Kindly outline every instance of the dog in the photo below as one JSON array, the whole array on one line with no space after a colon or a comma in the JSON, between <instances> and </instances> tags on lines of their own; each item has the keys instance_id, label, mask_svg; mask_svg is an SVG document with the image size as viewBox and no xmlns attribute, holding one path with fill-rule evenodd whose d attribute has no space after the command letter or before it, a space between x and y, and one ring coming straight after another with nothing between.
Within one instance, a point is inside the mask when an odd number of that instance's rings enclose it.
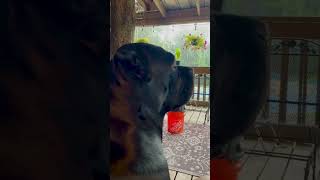
<instances>
[{"instance_id":1,"label":"dog","mask_svg":"<svg viewBox=\"0 0 320 180\"><path fill-rule=\"evenodd\" d=\"M74 179L81 180L108 179L107 140L107 115L106 110L109 104L107 101L108 79L107 37L106 29L107 10L106 1L91 0L77 1L73 0L41 1L30 0L24 1L11 0L6 7L8 11L4 17L8 19L3 28L7 30L6 34L1 33L2 45L0 51L0 164L0 179L7 180L69 180Z\"/></svg>"},{"instance_id":2,"label":"dog","mask_svg":"<svg viewBox=\"0 0 320 180\"><path fill-rule=\"evenodd\" d=\"M238 153L241 153L239 145L240 138L245 132L254 122L258 114L262 107L266 102L267 98L267 84L269 81L269 63L267 59L268 47L267 38L268 40L268 30L266 25L256 19L247 17L225 14L215 14L213 17L213 57L214 61L213 106L213 121L211 135L211 144L214 146L211 149L211 159L222 155L227 156L232 159L239 159Z\"/></svg>"},{"instance_id":3,"label":"dog","mask_svg":"<svg viewBox=\"0 0 320 180\"><path fill-rule=\"evenodd\" d=\"M173 54L166 51L160 47L144 43L127 44L119 48L111 61L111 76L110 119L110 150L111 166L110 173L112 177L127 176L153 176L165 180L169 180L169 174L168 165L162 150L162 134L163 120L166 113L172 110L179 108L187 103L191 96L193 91L193 73L192 68L179 66L175 66L175 59Z\"/></svg>"}]
</instances>

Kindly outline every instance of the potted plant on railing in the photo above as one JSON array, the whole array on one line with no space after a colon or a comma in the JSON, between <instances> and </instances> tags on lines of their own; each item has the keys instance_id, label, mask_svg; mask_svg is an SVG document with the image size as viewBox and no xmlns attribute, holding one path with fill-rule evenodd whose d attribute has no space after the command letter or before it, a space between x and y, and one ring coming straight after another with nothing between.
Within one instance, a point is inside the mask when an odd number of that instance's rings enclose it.
<instances>
[{"instance_id":1,"label":"potted plant on railing","mask_svg":"<svg viewBox=\"0 0 320 180\"><path fill-rule=\"evenodd\" d=\"M140 38L135 41L137 43L149 43L149 39L147 38Z\"/></svg>"}]
</instances>

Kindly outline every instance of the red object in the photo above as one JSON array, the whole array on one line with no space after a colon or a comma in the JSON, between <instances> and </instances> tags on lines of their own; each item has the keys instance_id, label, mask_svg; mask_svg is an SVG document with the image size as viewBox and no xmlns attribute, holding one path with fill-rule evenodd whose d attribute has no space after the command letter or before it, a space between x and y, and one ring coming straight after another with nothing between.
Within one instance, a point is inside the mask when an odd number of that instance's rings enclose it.
<instances>
[{"instance_id":1,"label":"red object","mask_svg":"<svg viewBox=\"0 0 320 180\"><path fill-rule=\"evenodd\" d=\"M184 112L169 112L167 113L168 119L168 132L172 133L173 134L178 134L183 132L184 128Z\"/></svg>"},{"instance_id":2,"label":"red object","mask_svg":"<svg viewBox=\"0 0 320 180\"><path fill-rule=\"evenodd\" d=\"M238 178L238 174L240 170L240 163L229 161L231 160L221 159L213 159L215 160L211 160L211 168L210 172L211 176L211 180L237 180Z\"/></svg>"}]
</instances>

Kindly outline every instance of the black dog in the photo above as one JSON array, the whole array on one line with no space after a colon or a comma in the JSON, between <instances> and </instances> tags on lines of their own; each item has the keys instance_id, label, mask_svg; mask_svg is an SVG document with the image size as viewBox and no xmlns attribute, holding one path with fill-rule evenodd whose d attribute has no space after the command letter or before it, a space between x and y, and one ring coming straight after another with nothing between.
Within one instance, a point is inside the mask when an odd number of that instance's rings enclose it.
<instances>
[{"instance_id":1,"label":"black dog","mask_svg":"<svg viewBox=\"0 0 320 180\"><path fill-rule=\"evenodd\" d=\"M118 49L111 63L111 78L111 88L110 111L111 119L110 126L111 150L110 154L111 160L111 176L157 176L167 180L169 179L168 166L162 150L162 127L165 114L169 111L180 107L186 103L191 96L193 87L193 73L191 68L175 66L175 60L173 55L159 47L148 44L139 43L125 45Z\"/></svg>"}]
</instances>

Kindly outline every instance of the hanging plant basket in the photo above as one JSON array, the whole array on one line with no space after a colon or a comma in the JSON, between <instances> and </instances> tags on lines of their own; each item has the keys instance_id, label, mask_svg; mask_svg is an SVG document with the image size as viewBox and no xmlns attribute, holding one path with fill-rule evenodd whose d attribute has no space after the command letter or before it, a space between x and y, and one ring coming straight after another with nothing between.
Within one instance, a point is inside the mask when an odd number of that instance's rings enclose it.
<instances>
[{"instance_id":1,"label":"hanging plant basket","mask_svg":"<svg viewBox=\"0 0 320 180\"><path fill-rule=\"evenodd\" d=\"M197 50L205 50L206 48L207 42L205 38L204 38L202 33L199 35L195 35L189 34L185 36L184 48L188 49Z\"/></svg>"}]
</instances>

